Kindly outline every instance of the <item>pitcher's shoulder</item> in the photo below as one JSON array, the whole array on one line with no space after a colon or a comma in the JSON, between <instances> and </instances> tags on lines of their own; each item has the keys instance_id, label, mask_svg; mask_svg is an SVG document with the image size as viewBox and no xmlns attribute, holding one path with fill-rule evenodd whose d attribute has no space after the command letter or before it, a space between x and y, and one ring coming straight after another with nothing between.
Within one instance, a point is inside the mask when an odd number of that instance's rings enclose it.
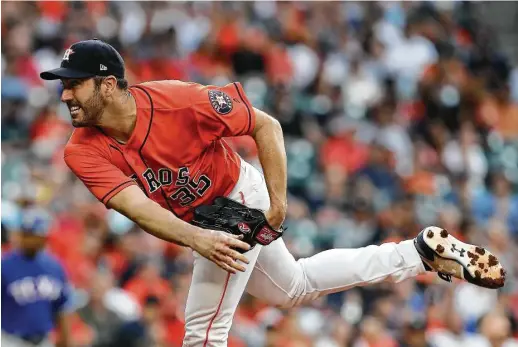
<instances>
[{"instance_id":1,"label":"pitcher's shoulder","mask_svg":"<svg viewBox=\"0 0 518 347\"><path fill-rule=\"evenodd\" d=\"M105 146L103 139L104 136L101 131L95 128L86 127L84 128L76 128L71 135L65 146L65 155L68 153L73 152L75 148L99 148Z\"/></svg>"},{"instance_id":2,"label":"pitcher's shoulder","mask_svg":"<svg viewBox=\"0 0 518 347\"><path fill-rule=\"evenodd\" d=\"M140 90L147 94L146 96L152 99L153 105L155 109L176 109L188 107L192 105L193 96L203 91L206 86L193 82L188 82L177 80L161 80L159 81L152 81L134 85L130 87L132 91L136 90Z\"/></svg>"}]
</instances>

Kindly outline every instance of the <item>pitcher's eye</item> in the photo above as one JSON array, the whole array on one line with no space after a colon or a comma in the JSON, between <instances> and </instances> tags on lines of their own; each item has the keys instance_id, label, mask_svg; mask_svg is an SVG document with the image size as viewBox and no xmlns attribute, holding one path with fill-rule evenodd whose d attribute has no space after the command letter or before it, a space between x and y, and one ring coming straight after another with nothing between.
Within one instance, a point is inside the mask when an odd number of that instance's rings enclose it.
<instances>
[{"instance_id":1,"label":"pitcher's eye","mask_svg":"<svg viewBox=\"0 0 518 347\"><path fill-rule=\"evenodd\" d=\"M72 88L77 86L81 84L83 82L80 80L70 80L69 85Z\"/></svg>"},{"instance_id":2,"label":"pitcher's eye","mask_svg":"<svg viewBox=\"0 0 518 347\"><path fill-rule=\"evenodd\" d=\"M79 85L84 81L80 79L69 79L71 80L61 81L62 86L67 89L71 89Z\"/></svg>"}]
</instances>

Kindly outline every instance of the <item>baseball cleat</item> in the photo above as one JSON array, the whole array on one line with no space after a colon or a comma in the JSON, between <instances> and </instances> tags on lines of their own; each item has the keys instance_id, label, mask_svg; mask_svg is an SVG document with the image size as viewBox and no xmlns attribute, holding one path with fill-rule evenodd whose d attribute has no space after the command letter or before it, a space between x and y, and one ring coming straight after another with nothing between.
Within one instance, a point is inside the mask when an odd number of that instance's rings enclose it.
<instances>
[{"instance_id":1,"label":"baseball cleat","mask_svg":"<svg viewBox=\"0 0 518 347\"><path fill-rule=\"evenodd\" d=\"M482 287L494 289L503 287L505 280L505 271L497 258L487 250L481 247L464 243L451 236L446 230L435 226L431 226L422 230L414 240L414 244L424 263L426 270L431 271L436 271L441 279L450 282L452 276Z\"/></svg>"}]
</instances>

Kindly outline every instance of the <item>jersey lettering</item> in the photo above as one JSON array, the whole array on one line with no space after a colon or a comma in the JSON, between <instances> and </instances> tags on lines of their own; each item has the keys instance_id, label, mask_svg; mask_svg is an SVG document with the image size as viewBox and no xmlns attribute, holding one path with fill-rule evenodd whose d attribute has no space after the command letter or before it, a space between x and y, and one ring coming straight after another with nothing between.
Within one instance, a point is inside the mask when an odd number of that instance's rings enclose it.
<instances>
[{"instance_id":1,"label":"jersey lettering","mask_svg":"<svg viewBox=\"0 0 518 347\"><path fill-rule=\"evenodd\" d=\"M171 170L166 168L162 168L158 170L158 178L160 182L163 186L167 186L171 184L172 182L172 177L173 175Z\"/></svg>"},{"instance_id":2,"label":"jersey lettering","mask_svg":"<svg viewBox=\"0 0 518 347\"><path fill-rule=\"evenodd\" d=\"M191 178L188 167L180 167L176 178L174 181L174 186L178 188L169 196L173 200L178 200L181 206L187 206L193 203L198 197L202 197L212 185L212 182L209 177L204 174L202 174L198 177ZM167 168L161 168L158 170L156 175L150 167L142 175L147 183L149 192L152 193L163 186L170 186L173 182L173 172ZM136 175L132 175L131 178L135 179Z\"/></svg>"},{"instance_id":3,"label":"jersey lettering","mask_svg":"<svg viewBox=\"0 0 518 347\"><path fill-rule=\"evenodd\" d=\"M37 277L25 277L12 283L8 286L8 290L16 302L21 305L31 303L40 300L52 301L58 299L62 291L63 287L61 283L53 278L48 276L41 276Z\"/></svg>"},{"instance_id":4,"label":"jersey lettering","mask_svg":"<svg viewBox=\"0 0 518 347\"><path fill-rule=\"evenodd\" d=\"M189 171L187 167L181 167L178 172L178 176L176 181L175 184L177 186L184 186L188 183L189 177Z\"/></svg>"},{"instance_id":5,"label":"jersey lettering","mask_svg":"<svg viewBox=\"0 0 518 347\"><path fill-rule=\"evenodd\" d=\"M161 183L157 180L151 168L148 168L142 175L146 180L150 193L154 192L161 187Z\"/></svg>"}]
</instances>

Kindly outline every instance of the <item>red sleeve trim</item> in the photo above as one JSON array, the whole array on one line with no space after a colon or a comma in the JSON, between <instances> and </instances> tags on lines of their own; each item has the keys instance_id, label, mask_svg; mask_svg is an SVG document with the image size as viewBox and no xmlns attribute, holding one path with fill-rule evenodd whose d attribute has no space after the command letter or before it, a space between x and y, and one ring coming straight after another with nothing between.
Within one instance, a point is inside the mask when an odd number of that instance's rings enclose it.
<instances>
[{"instance_id":1,"label":"red sleeve trim","mask_svg":"<svg viewBox=\"0 0 518 347\"><path fill-rule=\"evenodd\" d=\"M101 198L101 202L106 205L109 201L112 198L118 193L124 189L134 184L136 184L133 180L129 180L129 181L124 182L115 187L107 193Z\"/></svg>"},{"instance_id":2,"label":"red sleeve trim","mask_svg":"<svg viewBox=\"0 0 518 347\"><path fill-rule=\"evenodd\" d=\"M252 123L252 115L250 107L248 103L243 97L239 88L235 81L233 84L234 85L239 96L241 100L244 104L247 109L248 115L248 127L246 127L246 131L245 131L240 135L245 135L250 133L251 130L250 130Z\"/></svg>"}]
</instances>

